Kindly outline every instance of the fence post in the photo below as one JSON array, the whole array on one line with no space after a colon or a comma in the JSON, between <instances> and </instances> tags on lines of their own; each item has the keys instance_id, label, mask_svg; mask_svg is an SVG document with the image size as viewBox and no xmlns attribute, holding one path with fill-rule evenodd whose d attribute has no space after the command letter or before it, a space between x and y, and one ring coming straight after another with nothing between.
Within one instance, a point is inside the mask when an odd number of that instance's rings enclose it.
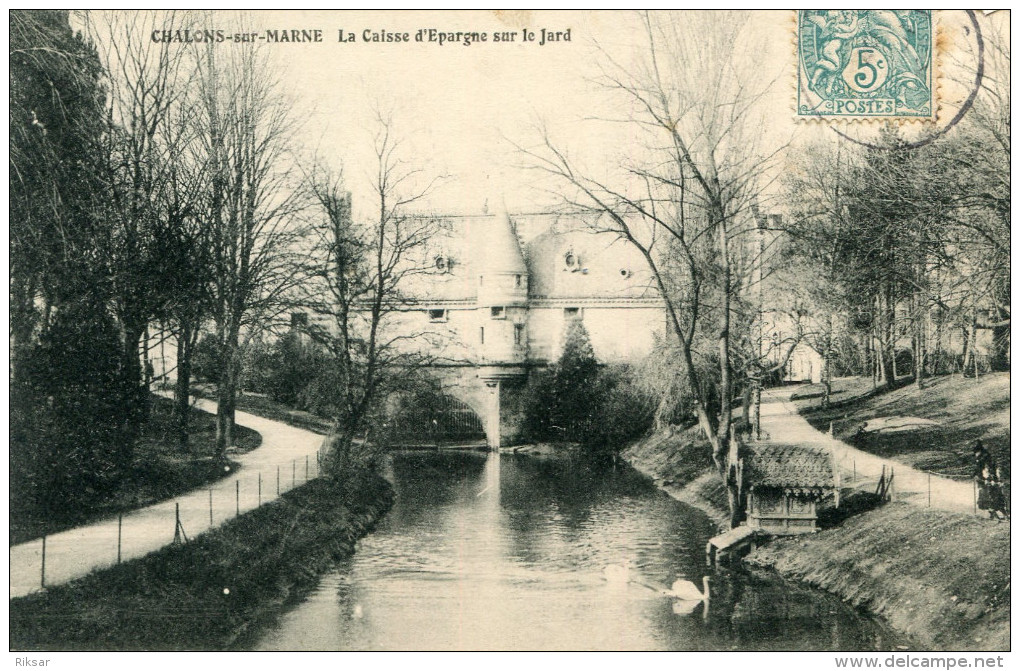
<instances>
[{"instance_id":1,"label":"fence post","mask_svg":"<svg viewBox=\"0 0 1020 671\"><path fill-rule=\"evenodd\" d=\"M305 482L307 483L309 479L309 458L307 454L305 457Z\"/></svg>"},{"instance_id":2,"label":"fence post","mask_svg":"<svg viewBox=\"0 0 1020 671\"><path fill-rule=\"evenodd\" d=\"M853 483L856 488L856 461L854 458L853 463Z\"/></svg>"},{"instance_id":3,"label":"fence post","mask_svg":"<svg viewBox=\"0 0 1020 671\"><path fill-rule=\"evenodd\" d=\"M973 504L974 514L977 514L978 510L978 485L976 479L973 485Z\"/></svg>"},{"instance_id":4,"label":"fence post","mask_svg":"<svg viewBox=\"0 0 1020 671\"><path fill-rule=\"evenodd\" d=\"M182 541L187 543L187 538L180 520L179 506L179 502L175 502L175 527L173 544L180 544Z\"/></svg>"},{"instance_id":5,"label":"fence post","mask_svg":"<svg viewBox=\"0 0 1020 671\"><path fill-rule=\"evenodd\" d=\"M931 475L930 471L927 475L927 489L928 507L931 508Z\"/></svg>"},{"instance_id":6,"label":"fence post","mask_svg":"<svg viewBox=\"0 0 1020 671\"><path fill-rule=\"evenodd\" d=\"M214 524L213 519L213 491L210 487L209 492L209 522L211 528Z\"/></svg>"},{"instance_id":7,"label":"fence post","mask_svg":"<svg viewBox=\"0 0 1020 671\"><path fill-rule=\"evenodd\" d=\"M292 459L292 488L297 485L296 484L296 459Z\"/></svg>"},{"instance_id":8,"label":"fence post","mask_svg":"<svg viewBox=\"0 0 1020 671\"><path fill-rule=\"evenodd\" d=\"M261 471L259 471L258 476L258 507L261 507L262 483L262 478Z\"/></svg>"},{"instance_id":9,"label":"fence post","mask_svg":"<svg viewBox=\"0 0 1020 671\"><path fill-rule=\"evenodd\" d=\"M239 478L235 482L235 517L239 516Z\"/></svg>"},{"instance_id":10,"label":"fence post","mask_svg":"<svg viewBox=\"0 0 1020 671\"><path fill-rule=\"evenodd\" d=\"M118 514L118 528L117 551L117 563L120 564L122 559L122 525L123 513Z\"/></svg>"},{"instance_id":11,"label":"fence post","mask_svg":"<svg viewBox=\"0 0 1020 671\"><path fill-rule=\"evenodd\" d=\"M278 497L280 494L280 467L281 466L277 465L276 472L276 493Z\"/></svg>"},{"instance_id":12,"label":"fence post","mask_svg":"<svg viewBox=\"0 0 1020 671\"><path fill-rule=\"evenodd\" d=\"M41 587L44 588L46 587L45 582L46 558L46 542L47 538L45 534L42 537L42 550L41 573Z\"/></svg>"}]
</instances>

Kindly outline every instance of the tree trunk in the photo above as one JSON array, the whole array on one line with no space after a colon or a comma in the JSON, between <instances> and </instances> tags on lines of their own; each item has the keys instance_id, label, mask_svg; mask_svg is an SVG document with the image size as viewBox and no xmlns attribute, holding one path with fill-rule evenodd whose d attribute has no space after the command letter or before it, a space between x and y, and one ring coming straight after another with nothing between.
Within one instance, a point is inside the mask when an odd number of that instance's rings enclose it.
<instances>
[{"instance_id":1,"label":"tree trunk","mask_svg":"<svg viewBox=\"0 0 1020 671\"><path fill-rule=\"evenodd\" d=\"M722 286L723 290L722 315L718 340L720 379L719 391L720 397L720 410L718 436L721 452L726 455L724 481L726 483L730 513L731 528L737 526L742 519L742 511L740 505L739 484L737 480L737 442L732 430L732 386L730 366L730 332L732 292L731 279L731 271L728 254L728 231L724 213L720 211L717 217L719 232L720 261L722 266Z\"/></svg>"},{"instance_id":2,"label":"tree trunk","mask_svg":"<svg viewBox=\"0 0 1020 671\"><path fill-rule=\"evenodd\" d=\"M225 372L219 384L217 398L218 403L216 421L216 436L215 447L217 455L221 458L225 458L227 448L233 444L234 423L236 400L236 392L228 380L228 376Z\"/></svg>"},{"instance_id":3,"label":"tree trunk","mask_svg":"<svg viewBox=\"0 0 1020 671\"><path fill-rule=\"evenodd\" d=\"M925 327L924 320L919 318L914 340L914 365L915 383L918 390L923 389L924 381L925 355L924 351L925 345Z\"/></svg>"},{"instance_id":4,"label":"tree trunk","mask_svg":"<svg viewBox=\"0 0 1020 671\"><path fill-rule=\"evenodd\" d=\"M823 360L823 367L822 376L823 392L822 407L827 409L831 401L831 374L830 351L827 347Z\"/></svg>"},{"instance_id":5,"label":"tree trunk","mask_svg":"<svg viewBox=\"0 0 1020 671\"><path fill-rule=\"evenodd\" d=\"M892 289L887 284L880 303L882 309L880 322L880 334L878 346L880 350L879 357L881 367L880 380L890 388L894 387L896 382L894 330L894 308L892 304Z\"/></svg>"},{"instance_id":6,"label":"tree trunk","mask_svg":"<svg viewBox=\"0 0 1020 671\"><path fill-rule=\"evenodd\" d=\"M189 440L191 360L192 329L189 324L182 323L177 336L177 378L175 388L175 421L178 443L182 451L187 451Z\"/></svg>"},{"instance_id":7,"label":"tree trunk","mask_svg":"<svg viewBox=\"0 0 1020 671\"><path fill-rule=\"evenodd\" d=\"M944 372L942 341L942 335L943 321L941 317L941 313L937 313L934 321L935 331L933 340L934 344L934 350L928 359L929 363L929 371L931 375L938 375Z\"/></svg>"},{"instance_id":8,"label":"tree trunk","mask_svg":"<svg viewBox=\"0 0 1020 671\"><path fill-rule=\"evenodd\" d=\"M753 416L753 435L755 440L761 440L761 424L760 420L761 414L761 405L762 385L760 381L757 381L754 387Z\"/></svg>"},{"instance_id":9,"label":"tree trunk","mask_svg":"<svg viewBox=\"0 0 1020 671\"><path fill-rule=\"evenodd\" d=\"M963 344L963 353L961 367L961 375L965 377L969 374L967 372L971 361L974 356L971 336L970 326L961 328Z\"/></svg>"},{"instance_id":10,"label":"tree trunk","mask_svg":"<svg viewBox=\"0 0 1020 671\"><path fill-rule=\"evenodd\" d=\"M993 328L993 339L990 366L991 364L991 370L1000 372L1009 371L1010 365L1009 357L1010 345L1010 325L1008 324L996 324Z\"/></svg>"},{"instance_id":11,"label":"tree trunk","mask_svg":"<svg viewBox=\"0 0 1020 671\"><path fill-rule=\"evenodd\" d=\"M134 449L146 416L147 404L147 392L142 379L142 367L139 355L139 345L144 329L144 324L124 324L122 332L123 337L122 348L122 372L124 420L124 434L118 446L117 465L124 471L130 468L133 461Z\"/></svg>"},{"instance_id":12,"label":"tree trunk","mask_svg":"<svg viewBox=\"0 0 1020 671\"><path fill-rule=\"evenodd\" d=\"M234 428L236 404L236 398L240 376L239 336L236 329L231 329L228 333L221 350L222 364L217 398L218 402L216 426L216 452L221 458L225 458L227 449L234 444Z\"/></svg>"},{"instance_id":13,"label":"tree trunk","mask_svg":"<svg viewBox=\"0 0 1020 671\"><path fill-rule=\"evenodd\" d=\"M742 417L745 430L749 429L751 426L752 387L754 384L753 380L748 379L745 384L742 397Z\"/></svg>"}]
</instances>

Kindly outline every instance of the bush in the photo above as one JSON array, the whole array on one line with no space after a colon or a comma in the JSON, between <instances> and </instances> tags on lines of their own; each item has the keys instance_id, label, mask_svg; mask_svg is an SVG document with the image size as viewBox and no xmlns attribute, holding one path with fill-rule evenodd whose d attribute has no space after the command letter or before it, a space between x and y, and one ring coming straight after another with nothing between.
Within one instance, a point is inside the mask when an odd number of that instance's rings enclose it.
<instances>
[{"instance_id":1,"label":"bush","mask_svg":"<svg viewBox=\"0 0 1020 671\"><path fill-rule=\"evenodd\" d=\"M130 467L130 450L126 450L124 399L128 386L122 375L118 331L104 307L86 298L63 305L40 336L38 344L25 353L20 366L25 375L13 390L10 447L12 515L35 509L58 518L105 496Z\"/></svg>"},{"instance_id":2,"label":"bush","mask_svg":"<svg viewBox=\"0 0 1020 671\"><path fill-rule=\"evenodd\" d=\"M635 382L632 368L627 367L602 370L600 385L604 390L598 414L603 419L592 424L582 442L592 450L605 453L617 452L633 441L647 433L652 426L657 406L656 398L642 391Z\"/></svg>"},{"instance_id":3,"label":"bush","mask_svg":"<svg viewBox=\"0 0 1020 671\"><path fill-rule=\"evenodd\" d=\"M297 332L291 331L276 342L269 358L270 368L268 375L268 392L274 400L302 410L308 409L306 390L316 379L323 367L324 357L314 344L305 342Z\"/></svg>"},{"instance_id":4,"label":"bush","mask_svg":"<svg viewBox=\"0 0 1020 671\"><path fill-rule=\"evenodd\" d=\"M222 367L219 344L214 334L208 333L203 335L196 345L192 357L192 371L195 379L218 384L222 371Z\"/></svg>"},{"instance_id":5,"label":"bush","mask_svg":"<svg viewBox=\"0 0 1020 671\"><path fill-rule=\"evenodd\" d=\"M608 456L622 449L626 444L647 432L652 425L657 405L655 396L637 384L635 375L630 367L603 367L596 359L587 332L581 322L573 322L567 329L563 353L557 363L546 370L533 372L525 389L525 432L531 440L563 440L580 443L587 453L597 456Z\"/></svg>"}]
</instances>

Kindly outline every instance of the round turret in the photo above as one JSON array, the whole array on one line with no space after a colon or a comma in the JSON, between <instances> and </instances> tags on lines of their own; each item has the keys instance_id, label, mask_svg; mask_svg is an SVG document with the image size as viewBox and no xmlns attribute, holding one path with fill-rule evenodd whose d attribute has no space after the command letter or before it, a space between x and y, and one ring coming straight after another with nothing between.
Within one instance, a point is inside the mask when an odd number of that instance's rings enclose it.
<instances>
[{"instance_id":1,"label":"round turret","mask_svg":"<svg viewBox=\"0 0 1020 671\"><path fill-rule=\"evenodd\" d=\"M491 217L475 222L473 233L477 274L477 309L479 334L478 363L499 367L518 366L526 361L528 348L527 324L528 320L528 270L512 221L504 210ZM499 375L508 374L508 370L501 369Z\"/></svg>"},{"instance_id":2,"label":"round turret","mask_svg":"<svg viewBox=\"0 0 1020 671\"><path fill-rule=\"evenodd\" d=\"M474 233L478 274L478 306L523 306L527 304L528 288L528 271L513 224L508 214L504 211L496 214L492 219L478 222Z\"/></svg>"}]
</instances>

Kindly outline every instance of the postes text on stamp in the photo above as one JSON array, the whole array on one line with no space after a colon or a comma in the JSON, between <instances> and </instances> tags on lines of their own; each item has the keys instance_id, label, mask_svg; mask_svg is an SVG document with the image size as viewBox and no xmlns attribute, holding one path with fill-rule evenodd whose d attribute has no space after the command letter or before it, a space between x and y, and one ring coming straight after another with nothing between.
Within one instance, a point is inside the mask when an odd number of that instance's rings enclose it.
<instances>
[{"instance_id":1,"label":"postes text on stamp","mask_svg":"<svg viewBox=\"0 0 1020 671\"><path fill-rule=\"evenodd\" d=\"M935 120L936 106L934 35L931 10L797 10L797 48L798 70L796 117L801 118L857 119L892 118Z\"/></svg>"}]
</instances>

